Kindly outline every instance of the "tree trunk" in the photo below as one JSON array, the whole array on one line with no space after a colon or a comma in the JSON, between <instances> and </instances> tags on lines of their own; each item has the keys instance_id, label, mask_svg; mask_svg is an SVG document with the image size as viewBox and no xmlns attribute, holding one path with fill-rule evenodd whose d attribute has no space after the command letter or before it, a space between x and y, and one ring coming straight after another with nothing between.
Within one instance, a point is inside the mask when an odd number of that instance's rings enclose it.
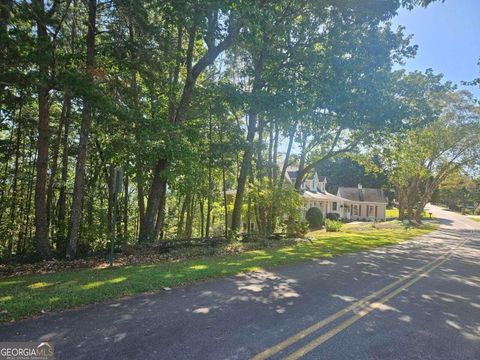
<instances>
[{"instance_id":1,"label":"tree trunk","mask_svg":"<svg viewBox=\"0 0 480 360\"><path fill-rule=\"evenodd\" d=\"M76 167L71 214L70 225L70 231L67 252L67 256L71 258L75 257L77 250L77 246L79 235L81 217L82 205L85 189L85 168L87 153L87 149L93 108L89 99L83 99L83 105L82 118L80 132L79 149ZM96 0L89 0L88 5L88 30L86 40L87 55L86 56L86 66L87 76L93 81L95 46L96 24L96 14L97 4Z\"/></svg>"},{"instance_id":2,"label":"tree trunk","mask_svg":"<svg viewBox=\"0 0 480 360\"><path fill-rule=\"evenodd\" d=\"M288 169L289 159L290 155L293 144L294 138L296 131L297 122L295 122L295 124L289 135L289 140L283 166L282 171L278 180L278 187L281 188L286 175L287 167Z\"/></svg>"},{"instance_id":3,"label":"tree trunk","mask_svg":"<svg viewBox=\"0 0 480 360\"><path fill-rule=\"evenodd\" d=\"M128 231L129 209L129 181L128 176L129 175L125 174L124 181L124 189L125 193L124 196L123 223L123 241L124 245L126 245L128 241Z\"/></svg>"},{"instance_id":4,"label":"tree trunk","mask_svg":"<svg viewBox=\"0 0 480 360\"><path fill-rule=\"evenodd\" d=\"M159 206L158 211L155 228L155 240L159 240L159 239L163 238L163 230L164 226L165 216L166 208L165 210L166 198L166 182L163 182L160 197L160 202Z\"/></svg>"},{"instance_id":5,"label":"tree trunk","mask_svg":"<svg viewBox=\"0 0 480 360\"><path fill-rule=\"evenodd\" d=\"M398 189L397 192L398 196L398 200L399 220L401 221L405 220L405 197L402 190Z\"/></svg>"},{"instance_id":6,"label":"tree trunk","mask_svg":"<svg viewBox=\"0 0 480 360\"><path fill-rule=\"evenodd\" d=\"M303 138L302 140L300 157L298 174L294 185L296 190L299 191L302 184L304 176L304 172L306 159L306 149L307 135L303 133Z\"/></svg>"},{"instance_id":7,"label":"tree trunk","mask_svg":"<svg viewBox=\"0 0 480 360\"><path fill-rule=\"evenodd\" d=\"M209 153L208 176L208 182L207 205L206 218L205 233L205 237L209 237L210 233L210 226L212 206L213 179L212 172L213 165L212 152L212 117L211 110L210 108L209 127L208 141L209 143ZM202 204L202 220L203 218L203 202ZM203 225L202 227L202 234L203 232Z\"/></svg>"},{"instance_id":8,"label":"tree trunk","mask_svg":"<svg viewBox=\"0 0 480 360\"><path fill-rule=\"evenodd\" d=\"M56 238L56 251L64 254L66 246L66 212L67 190L66 186L68 178L68 153L69 149L68 142L70 123L71 99L69 95L68 99L67 112L64 126L65 128L62 141L62 168L60 189L58 201L58 214L57 218L58 224L57 223L58 232Z\"/></svg>"},{"instance_id":9,"label":"tree trunk","mask_svg":"<svg viewBox=\"0 0 480 360\"><path fill-rule=\"evenodd\" d=\"M22 212L23 213L22 226L20 229L19 240L17 244L17 254L24 253L26 248L26 239L28 235L30 228L31 204L32 203L33 187L35 172L34 170L36 166L36 153L34 153L35 146L32 140L29 149L27 157L29 159L28 163L27 180L27 196L24 208Z\"/></svg>"},{"instance_id":10,"label":"tree trunk","mask_svg":"<svg viewBox=\"0 0 480 360\"><path fill-rule=\"evenodd\" d=\"M269 125L269 132L268 153L268 173L269 185L272 186L273 184L273 168L275 164L274 165L273 158L273 154L274 134L273 130L274 124L272 120Z\"/></svg>"},{"instance_id":11,"label":"tree trunk","mask_svg":"<svg viewBox=\"0 0 480 360\"><path fill-rule=\"evenodd\" d=\"M145 213L145 202L144 197L145 199L144 188L144 183L143 166L141 161L137 155L136 166L136 171L137 193L137 197L139 216L139 224L141 230L144 225Z\"/></svg>"},{"instance_id":12,"label":"tree trunk","mask_svg":"<svg viewBox=\"0 0 480 360\"><path fill-rule=\"evenodd\" d=\"M58 158L62 136L62 132L64 125L66 121L67 113L70 113L66 106L69 106L68 94L65 94L61 114L54 145L50 175L47 191L47 221L50 227L51 225L51 213L52 211L51 206L53 199L54 188L55 184L55 180L58 166Z\"/></svg>"},{"instance_id":13,"label":"tree trunk","mask_svg":"<svg viewBox=\"0 0 480 360\"><path fill-rule=\"evenodd\" d=\"M226 179L225 168L223 165L222 170L222 189L223 193L224 213L224 236L227 237L228 233L228 208L226 186Z\"/></svg>"},{"instance_id":14,"label":"tree trunk","mask_svg":"<svg viewBox=\"0 0 480 360\"><path fill-rule=\"evenodd\" d=\"M251 159L253 151L253 141L255 136L256 128L256 112L252 110L249 113L249 121L247 133L246 146L243 157L239 175L237 181L237 188L232 216L231 231L237 231L240 229L241 219L241 214L243 203L243 199L247 180L250 169L251 163Z\"/></svg>"},{"instance_id":15,"label":"tree trunk","mask_svg":"<svg viewBox=\"0 0 480 360\"><path fill-rule=\"evenodd\" d=\"M200 237L203 238L205 237L205 221L204 200L203 198L199 198L198 204L199 202L200 220L200 226L199 230L200 234Z\"/></svg>"},{"instance_id":16,"label":"tree trunk","mask_svg":"<svg viewBox=\"0 0 480 360\"><path fill-rule=\"evenodd\" d=\"M278 177L278 168L277 164L278 152L279 134L280 132L277 124L275 122L275 129L273 150L272 159L272 173L273 183L277 183Z\"/></svg>"},{"instance_id":17,"label":"tree trunk","mask_svg":"<svg viewBox=\"0 0 480 360\"><path fill-rule=\"evenodd\" d=\"M50 54L50 40L47 31L47 26L43 22L45 17L44 0L38 0L34 2L40 13L38 16L37 26L39 66L39 74L41 78L38 87L38 103L39 115L38 130L37 153L35 196L35 228L36 248L39 255L44 259L50 258L51 254L48 236L47 207L46 199L48 162L49 138L49 95L50 89L48 84L49 70L48 59L45 59L44 52Z\"/></svg>"},{"instance_id":18,"label":"tree trunk","mask_svg":"<svg viewBox=\"0 0 480 360\"><path fill-rule=\"evenodd\" d=\"M164 209L159 209L160 205L163 204L162 196L164 198L164 193L163 189L166 189L166 179L164 178L167 165L167 161L164 159L159 159L154 170L154 175L148 197L148 201L143 226L143 228L141 223L139 239L140 242L150 242L154 240L155 236L155 231L156 219L159 211Z\"/></svg>"},{"instance_id":19,"label":"tree trunk","mask_svg":"<svg viewBox=\"0 0 480 360\"><path fill-rule=\"evenodd\" d=\"M187 210L188 204L190 203L190 199L191 197L189 192L185 196L179 216L179 220L177 226L177 238L183 238L184 236L184 231L183 227L185 216L185 214Z\"/></svg>"},{"instance_id":20,"label":"tree trunk","mask_svg":"<svg viewBox=\"0 0 480 360\"><path fill-rule=\"evenodd\" d=\"M16 235L14 232L16 222L17 195L17 190L18 174L20 157L21 155L20 150L22 131L21 133L22 115L23 102L20 106L19 113L17 128L16 137L15 152L14 169L12 185L11 190L11 197L15 200L11 202L10 211L10 226L9 224L10 233L7 240L6 255L10 255L12 251L13 245L13 240Z\"/></svg>"},{"instance_id":21,"label":"tree trunk","mask_svg":"<svg viewBox=\"0 0 480 360\"><path fill-rule=\"evenodd\" d=\"M254 141L257 123L257 110L256 105L252 104L248 113L248 124L246 141L246 145L237 182L237 188L232 216L231 230L234 232L239 230L241 222L241 213L243 204L243 200L247 178L249 174L251 166L251 162L254 149ZM264 44L264 48L261 52L259 59L255 64L253 85L251 93L253 98L256 98L263 87L263 81L260 79L263 71L265 48L266 44Z\"/></svg>"},{"instance_id":22,"label":"tree trunk","mask_svg":"<svg viewBox=\"0 0 480 360\"><path fill-rule=\"evenodd\" d=\"M265 174L265 170L263 156L263 146L264 146L263 142L264 120L261 116L258 122L258 130L257 128L258 136L258 140L256 152L257 152L256 167L256 177L260 182Z\"/></svg>"},{"instance_id":23,"label":"tree trunk","mask_svg":"<svg viewBox=\"0 0 480 360\"><path fill-rule=\"evenodd\" d=\"M193 194L190 201L187 205L187 214L186 219L185 234L185 238L190 239L192 238L193 223L195 206L195 202L196 198L194 194Z\"/></svg>"}]
</instances>

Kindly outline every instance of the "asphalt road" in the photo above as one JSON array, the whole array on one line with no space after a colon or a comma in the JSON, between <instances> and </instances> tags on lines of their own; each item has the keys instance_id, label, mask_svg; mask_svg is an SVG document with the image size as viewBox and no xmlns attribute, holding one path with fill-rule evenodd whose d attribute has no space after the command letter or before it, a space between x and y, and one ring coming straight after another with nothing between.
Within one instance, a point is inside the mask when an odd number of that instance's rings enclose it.
<instances>
[{"instance_id":1,"label":"asphalt road","mask_svg":"<svg viewBox=\"0 0 480 360\"><path fill-rule=\"evenodd\" d=\"M315 261L206 282L199 284L43 316L35 319L0 325L0 341L54 341L56 359L251 359L297 359L423 359L441 360L480 359L480 225L460 215L432 208L443 224L439 230L427 236L393 246L331 259Z\"/></svg>"}]
</instances>

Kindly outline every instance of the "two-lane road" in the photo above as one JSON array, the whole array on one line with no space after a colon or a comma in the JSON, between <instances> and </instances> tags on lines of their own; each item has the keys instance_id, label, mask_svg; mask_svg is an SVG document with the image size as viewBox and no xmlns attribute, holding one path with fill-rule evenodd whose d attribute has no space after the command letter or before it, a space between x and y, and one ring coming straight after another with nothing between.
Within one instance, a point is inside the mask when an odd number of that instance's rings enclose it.
<instances>
[{"instance_id":1,"label":"two-lane road","mask_svg":"<svg viewBox=\"0 0 480 360\"><path fill-rule=\"evenodd\" d=\"M0 341L48 340L55 342L56 359L298 359L451 359L480 359L480 225L460 215L433 207L432 211L442 222L442 227L432 234L394 246L334 258L281 267L268 271L250 273L171 290L100 304L20 322L0 325Z\"/></svg>"}]
</instances>

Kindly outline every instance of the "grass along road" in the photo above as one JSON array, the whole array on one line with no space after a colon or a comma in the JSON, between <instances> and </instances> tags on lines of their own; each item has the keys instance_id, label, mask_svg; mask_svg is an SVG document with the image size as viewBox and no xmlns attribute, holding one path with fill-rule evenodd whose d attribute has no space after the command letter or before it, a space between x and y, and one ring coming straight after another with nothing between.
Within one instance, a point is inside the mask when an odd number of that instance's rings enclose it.
<instances>
[{"instance_id":1,"label":"grass along road","mask_svg":"<svg viewBox=\"0 0 480 360\"><path fill-rule=\"evenodd\" d=\"M337 233L314 232L310 234L313 242L301 242L294 245L277 248L249 251L235 255L207 257L175 262L167 262L151 265L140 265L101 269L95 269L39 275L30 275L5 278L0 280L0 322L16 320L50 311L56 311L78 306L145 292L160 290L164 287L172 287L212 278L230 275L319 258L328 258L343 254L362 251L381 246L392 245L430 232L437 227L429 224L418 227L405 227L397 222L374 224L368 223L360 227L346 227L344 231Z\"/></svg>"},{"instance_id":2,"label":"grass along road","mask_svg":"<svg viewBox=\"0 0 480 360\"><path fill-rule=\"evenodd\" d=\"M393 208L391 209L387 209L386 212L386 216L387 220L390 219L398 219L399 214L399 210L397 208ZM430 214L428 211L423 211L422 216L423 219L434 219L433 213L431 217Z\"/></svg>"}]
</instances>

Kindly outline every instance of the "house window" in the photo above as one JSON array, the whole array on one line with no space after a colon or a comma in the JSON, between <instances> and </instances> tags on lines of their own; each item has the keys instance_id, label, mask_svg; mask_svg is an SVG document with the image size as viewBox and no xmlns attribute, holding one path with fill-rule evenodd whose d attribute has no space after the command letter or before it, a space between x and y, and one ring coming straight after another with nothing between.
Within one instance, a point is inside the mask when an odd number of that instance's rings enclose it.
<instances>
[{"instance_id":1,"label":"house window","mask_svg":"<svg viewBox=\"0 0 480 360\"><path fill-rule=\"evenodd\" d=\"M332 211L337 211L337 202L333 202L332 205Z\"/></svg>"},{"instance_id":2,"label":"house window","mask_svg":"<svg viewBox=\"0 0 480 360\"><path fill-rule=\"evenodd\" d=\"M358 216L359 214L358 205L352 205L352 215Z\"/></svg>"},{"instance_id":3,"label":"house window","mask_svg":"<svg viewBox=\"0 0 480 360\"><path fill-rule=\"evenodd\" d=\"M368 207L368 215L366 216L373 217L374 215L374 206L370 205Z\"/></svg>"}]
</instances>

